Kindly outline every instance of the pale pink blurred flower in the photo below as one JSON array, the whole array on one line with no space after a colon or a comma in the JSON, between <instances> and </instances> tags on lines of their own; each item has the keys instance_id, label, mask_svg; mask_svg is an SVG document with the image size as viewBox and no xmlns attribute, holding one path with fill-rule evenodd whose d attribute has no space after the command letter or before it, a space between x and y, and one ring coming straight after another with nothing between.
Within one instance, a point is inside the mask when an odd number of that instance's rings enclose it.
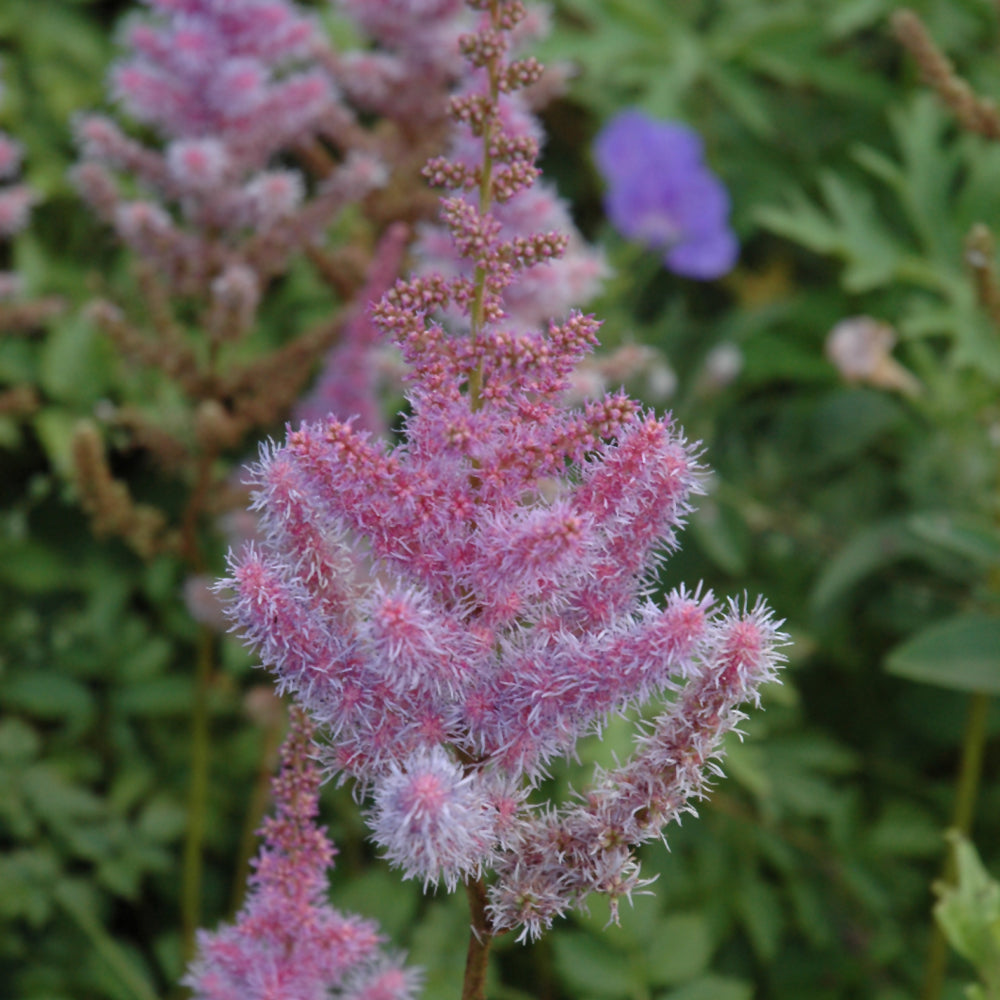
<instances>
[{"instance_id":1,"label":"pale pink blurred flower","mask_svg":"<svg viewBox=\"0 0 1000 1000\"><path fill-rule=\"evenodd\" d=\"M914 375L890 355L897 340L896 332L891 325L868 316L856 316L840 321L830 332L826 341L826 355L848 382L858 382L910 395L918 395L922 390L921 382Z\"/></svg>"},{"instance_id":2,"label":"pale pink blurred flower","mask_svg":"<svg viewBox=\"0 0 1000 1000\"><path fill-rule=\"evenodd\" d=\"M23 229L27 224L31 208L35 200L35 194L25 185L11 185L0 189L0 237L10 237Z\"/></svg>"},{"instance_id":3,"label":"pale pink blurred flower","mask_svg":"<svg viewBox=\"0 0 1000 1000\"><path fill-rule=\"evenodd\" d=\"M0 131L0 179L8 179L14 176L20 170L23 153L23 146Z\"/></svg>"},{"instance_id":4,"label":"pale pink blurred flower","mask_svg":"<svg viewBox=\"0 0 1000 1000\"><path fill-rule=\"evenodd\" d=\"M743 353L737 344L730 342L723 342L712 348L705 357L700 378L700 388L710 392L717 392L734 382L742 370L744 363Z\"/></svg>"}]
</instances>

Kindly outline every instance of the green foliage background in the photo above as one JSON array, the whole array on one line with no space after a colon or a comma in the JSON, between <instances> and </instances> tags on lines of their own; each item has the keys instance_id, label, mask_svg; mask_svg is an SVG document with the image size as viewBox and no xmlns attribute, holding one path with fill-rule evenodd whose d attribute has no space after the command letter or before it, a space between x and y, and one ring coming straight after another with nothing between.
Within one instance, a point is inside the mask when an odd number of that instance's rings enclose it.
<instances>
[{"instance_id":1,"label":"green foliage background","mask_svg":"<svg viewBox=\"0 0 1000 1000\"><path fill-rule=\"evenodd\" d=\"M604 245L615 274L593 311L604 318L605 347L634 340L661 349L679 376L671 405L715 472L712 488L665 572L665 582L703 579L721 593L765 593L795 639L784 687L770 689L742 744L734 741L717 794L644 862L658 883L611 929L599 903L530 949L504 941L494 960L492 998L558 1000L896 1000L918 996L931 923L931 883L940 873L970 689L1000 690L996 629L1000 608L1000 335L977 304L962 245L972 223L997 226L1000 148L959 133L890 36L886 0L559 0L542 59L576 66L567 94L546 111L546 169L563 189L588 236ZM12 254L34 294L59 293L70 305L41 338L0 340L0 384L34 383L45 405L27 421L0 420L0 996L28 1000L144 1000L175 995L180 969L178 878L186 805L196 632L182 605L183 569L165 557L144 565L118 543L95 541L77 506L66 463L71 425L104 400L127 397L131 381L81 311L91 289L122 278L122 260L74 196L64 173L74 157L67 122L75 110L99 106L121 2L7 0L0 7L1 72L7 88L0 124L27 144L26 178L45 198ZM623 243L604 222L588 146L602 122L625 105L691 123L705 136L710 162L729 187L744 254L736 274L704 286L670 276L655 258ZM463 899L425 898L373 859L348 792L329 791L325 818L342 851L331 891L338 906L372 914L427 973L427 998L458 998L467 922ZM210 926L232 910L246 817L270 762L268 729L247 719L245 696L266 681L232 640L219 641L224 668L212 692L213 735L204 919ZM896 355L924 384L914 399L844 383L822 352L827 332L841 319L862 313L893 323L902 338ZM1000 96L997 7L986 0L926 0L913 6L980 92ZM973 834L987 868L1000 863L1000 775L995 712ZM738 346L744 365L733 383L716 387L704 375L705 360L720 343ZM581 781L594 758L628 751L628 727L620 724L555 781ZM945 996L957 998L973 970L955 957ZM140 490L157 488L142 466L120 469ZM958 629L959 640L944 640L926 627Z\"/></svg>"}]
</instances>

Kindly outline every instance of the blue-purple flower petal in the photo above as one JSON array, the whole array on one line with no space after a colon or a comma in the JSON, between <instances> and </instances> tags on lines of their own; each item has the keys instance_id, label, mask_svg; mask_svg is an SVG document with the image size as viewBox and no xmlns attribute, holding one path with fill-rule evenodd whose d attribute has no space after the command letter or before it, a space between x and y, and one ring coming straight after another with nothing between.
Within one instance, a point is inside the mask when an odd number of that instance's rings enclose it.
<instances>
[{"instance_id":1,"label":"blue-purple flower petal","mask_svg":"<svg viewBox=\"0 0 1000 1000\"><path fill-rule=\"evenodd\" d=\"M615 116L597 137L594 148L595 160L607 183L605 206L609 220L622 235L664 255L665 265L676 273L701 280L711 280L728 272L735 264L740 247L729 225L729 196L723 184L705 165L703 142L698 134L683 124L656 120L632 109Z\"/></svg>"}]
</instances>

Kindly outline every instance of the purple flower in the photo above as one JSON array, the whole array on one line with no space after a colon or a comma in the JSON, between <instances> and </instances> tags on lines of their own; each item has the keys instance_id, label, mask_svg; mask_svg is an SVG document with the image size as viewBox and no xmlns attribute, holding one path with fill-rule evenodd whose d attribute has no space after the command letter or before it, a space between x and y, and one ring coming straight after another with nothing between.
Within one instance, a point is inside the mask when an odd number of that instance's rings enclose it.
<instances>
[{"instance_id":1,"label":"purple flower","mask_svg":"<svg viewBox=\"0 0 1000 1000\"><path fill-rule=\"evenodd\" d=\"M703 142L687 125L658 121L632 109L619 114L608 123L595 140L596 162L608 185L605 207L612 224L627 238L643 244L653 250L664 251L665 265L679 275L704 280L720 277L732 268L738 255L738 243L728 224L729 200L725 187L704 163Z\"/></svg>"}]
</instances>

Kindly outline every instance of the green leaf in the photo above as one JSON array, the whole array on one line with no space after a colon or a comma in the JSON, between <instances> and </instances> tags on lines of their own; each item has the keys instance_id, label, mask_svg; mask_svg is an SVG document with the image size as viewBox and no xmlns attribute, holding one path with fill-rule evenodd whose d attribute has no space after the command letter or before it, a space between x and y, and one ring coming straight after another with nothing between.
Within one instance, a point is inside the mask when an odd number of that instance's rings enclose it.
<instances>
[{"instance_id":1,"label":"green leaf","mask_svg":"<svg viewBox=\"0 0 1000 1000\"><path fill-rule=\"evenodd\" d=\"M556 935L552 940L556 967L562 981L573 995L597 997L626 998L639 992L646 986L638 975L639 971L633 957L611 949L601 938L580 932L570 931Z\"/></svg>"},{"instance_id":2,"label":"green leaf","mask_svg":"<svg viewBox=\"0 0 1000 1000\"><path fill-rule=\"evenodd\" d=\"M945 512L915 514L909 520L910 529L916 537L976 563L985 569L1000 565L1000 531L988 521Z\"/></svg>"},{"instance_id":3,"label":"green leaf","mask_svg":"<svg viewBox=\"0 0 1000 1000\"><path fill-rule=\"evenodd\" d=\"M949 942L958 952L975 966L986 988L982 995L993 1000L1000 996L1000 886L984 868L973 845L958 832L953 830L948 833L957 872L956 884L952 886L939 883L934 887L939 898L934 908L935 917Z\"/></svg>"},{"instance_id":4,"label":"green leaf","mask_svg":"<svg viewBox=\"0 0 1000 1000\"><path fill-rule=\"evenodd\" d=\"M3 539L0 543L0 580L26 593L39 594L70 587L80 577L73 566L67 564L67 560L50 545L46 546L33 540L10 542Z\"/></svg>"},{"instance_id":5,"label":"green leaf","mask_svg":"<svg viewBox=\"0 0 1000 1000\"><path fill-rule=\"evenodd\" d=\"M42 349L39 370L40 383L47 393L55 399L66 402L89 404L99 398L106 389L109 364L107 345L91 323L80 316L54 326Z\"/></svg>"},{"instance_id":6,"label":"green leaf","mask_svg":"<svg viewBox=\"0 0 1000 1000\"><path fill-rule=\"evenodd\" d=\"M178 676L160 676L130 684L114 693L115 704L118 711L128 714L147 716L185 715L191 708L193 682L190 677Z\"/></svg>"},{"instance_id":7,"label":"green leaf","mask_svg":"<svg viewBox=\"0 0 1000 1000\"><path fill-rule=\"evenodd\" d=\"M180 839L186 826L187 818L187 810L167 794L163 793L152 798L144 807L138 819L136 831L149 841L166 844ZM399 894L393 899L398 903Z\"/></svg>"},{"instance_id":8,"label":"green leaf","mask_svg":"<svg viewBox=\"0 0 1000 1000\"><path fill-rule=\"evenodd\" d=\"M94 699L88 687L73 678L55 670L47 671L33 671L15 675L6 680L2 686L4 701L9 708L18 708L40 718L74 718L78 721L88 719L95 710Z\"/></svg>"},{"instance_id":9,"label":"green leaf","mask_svg":"<svg viewBox=\"0 0 1000 1000\"><path fill-rule=\"evenodd\" d=\"M423 995L427 997L461 997L464 958L469 936L469 917L463 894L455 894L437 900L425 910L417 924L410 943L413 954L420 956L420 965L424 974ZM490 996L489 979L486 993Z\"/></svg>"},{"instance_id":10,"label":"green leaf","mask_svg":"<svg viewBox=\"0 0 1000 1000\"><path fill-rule=\"evenodd\" d=\"M868 848L882 858L932 858L938 856L940 849L940 828L934 817L910 802L891 800L884 808L876 821L867 833Z\"/></svg>"},{"instance_id":11,"label":"green leaf","mask_svg":"<svg viewBox=\"0 0 1000 1000\"><path fill-rule=\"evenodd\" d=\"M660 995L659 1000L753 1000L754 986L745 980L709 974L668 993Z\"/></svg>"},{"instance_id":12,"label":"green leaf","mask_svg":"<svg viewBox=\"0 0 1000 1000\"><path fill-rule=\"evenodd\" d=\"M738 577L746 574L749 552L749 534L745 521L727 504L710 498L701 503L690 520L690 530L699 545L712 562L726 573Z\"/></svg>"},{"instance_id":13,"label":"green leaf","mask_svg":"<svg viewBox=\"0 0 1000 1000\"><path fill-rule=\"evenodd\" d=\"M43 762L33 765L25 771L24 791L38 814L55 827L75 825L82 821L100 819L105 812L102 800L82 786L71 783L55 766Z\"/></svg>"},{"instance_id":14,"label":"green leaf","mask_svg":"<svg viewBox=\"0 0 1000 1000\"><path fill-rule=\"evenodd\" d=\"M820 209L800 192L793 192L784 208L764 207L754 214L762 225L819 253L841 258L846 264L843 280L845 288L852 292L864 292L886 285L891 281L902 258L900 246L890 231L884 225L876 209L874 199L870 191L850 183L831 171L826 171L820 175L820 188L827 210Z\"/></svg>"},{"instance_id":15,"label":"green leaf","mask_svg":"<svg viewBox=\"0 0 1000 1000\"><path fill-rule=\"evenodd\" d=\"M892 430L902 420L902 411L897 402L884 393L864 388L837 389L817 406L814 423L817 458L824 465L844 462L854 459L875 441Z\"/></svg>"},{"instance_id":16,"label":"green leaf","mask_svg":"<svg viewBox=\"0 0 1000 1000\"><path fill-rule=\"evenodd\" d=\"M673 985L690 980L706 969L712 953L712 942L705 916L698 914L674 914L658 921L655 935L651 936L644 949L650 983L657 985Z\"/></svg>"},{"instance_id":17,"label":"green leaf","mask_svg":"<svg viewBox=\"0 0 1000 1000\"><path fill-rule=\"evenodd\" d=\"M37 756L42 742L35 730L24 721L18 718L8 718L0 722L0 760L17 764L23 764Z\"/></svg>"},{"instance_id":18,"label":"green leaf","mask_svg":"<svg viewBox=\"0 0 1000 1000\"><path fill-rule=\"evenodd\" d=\"M893 675L961 691L1000 694L1000 617L976 613L960 615L929 627L893 650L887 657L886 668Z\"/></svg>"},{"instance_id":19,"label":"green leaf","mask_svg":"<svg viewBox=\"0 0 1000 1000\"><path fill-rule=\"evenodd\" d=\"M735 899L736 910L741 924L750 941L755 953L763 963L768 963L774 958L781 943L786 923L778 892L773 886L758 876L747 880L737 888Z\"/></svg>"},{"instance_id":20,"label":"green leaf","mask_svg":"<svg viewBox=\"0 0 1000 1000\"><path fill-rule=\"evenodd\" d=\"M52 889L58 879L60 866L56 855L45 848L12 850L0 856L0 885L4 885L0 897L0 916L22 919L33 927L39 927L48 921L52 908Z\"/></svg>"},{"instance_id":21,"label":"green leaf","mask_svg":"<svg viewBox=\"0 0 1000 1000\"><path fill-rule=\"evenodd\" d=\"M397 873L388 871L385 867L371 867L358 876L340 880L335 872L333 897L338 908L374 919L378 922L382 931L392 939L398 940L406 928L412 924L421 896L419 885L413 882L401 883Z\"/></svg>"},{"instance_id":22,"label":"green leaf","mask_svg":"<svg viewBox=\"0 0 1000 1000\"><path fill-rule=\"evenodd\" d=\"M51 405L40 410L33 418L34 429L48 457L50 463L65 480L73 480L75 473L72 452L72 442L75 429L79 418L68 411Z\"/></svg>"},{"instance_id":23,"label":"green leaf","mask_svg":"<svg viewBox=\"0 0 1000 1000\"><path fill-rule=\"evenodd\" d=\"M140 966L134 953L126 950L111 937L96 916L98 909L92 887L80 881L61 883L57 897L65 912L71 916L90 941L96 953L136 1000L158 1000L147 969Z\"/></svg>"},{"instance_id":24,"label":"green leaf","mask_svg":"<svg viewBox=\"0 0 1000 1000\"><path fill-rule=\"evenodd\" d=\"M828 564L816 583L811 598L814 614L821 616L834 604L870 575L904 558L923 555L927 544L913 535L907 518L893 517L863 529L842 547Z\"/></svg>"}]
</instances>

